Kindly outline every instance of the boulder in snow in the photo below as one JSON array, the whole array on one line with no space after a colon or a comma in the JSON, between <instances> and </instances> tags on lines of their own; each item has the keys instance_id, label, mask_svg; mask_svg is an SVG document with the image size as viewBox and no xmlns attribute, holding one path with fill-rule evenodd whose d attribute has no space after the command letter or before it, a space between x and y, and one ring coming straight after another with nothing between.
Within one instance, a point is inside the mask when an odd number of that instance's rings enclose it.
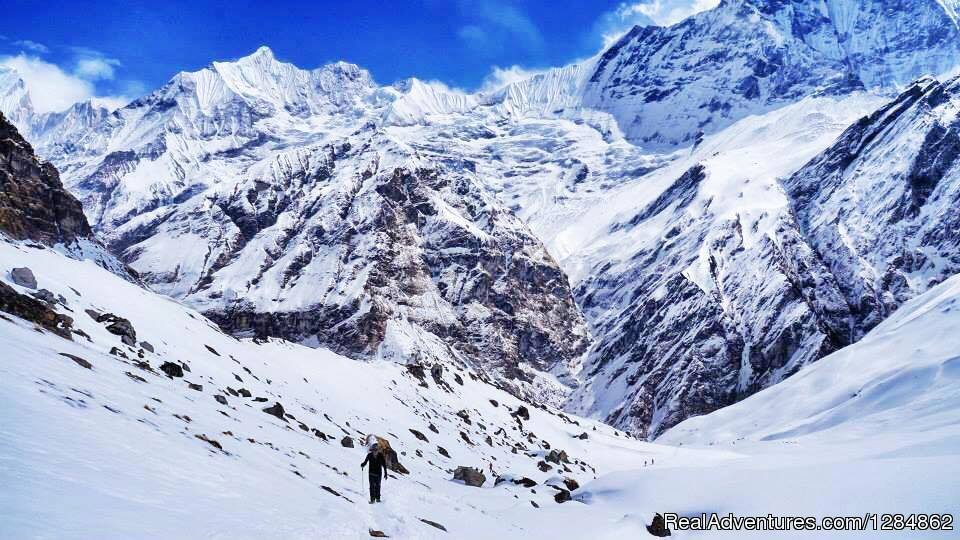
<instances>
[{"instance_id":1,"label":"boulder in snow","mask_svg":"<svg viewBox=\"0 0 960 540\"><path fill-rule=\"evenodd\" d=\"M11 280L18 285L30 289L36 289L38 285L37 281L31 269L27 267L19 267L17 268L13 268L11 272Z\"/></svg>"},{"instance_id":2,"label":"boulder in snow","mask_svg":"<svg viewBox=\"0 0 960 540\"><path fill-rule=\"evenodd\" d=\"M484 483L486 479L483 473L479 470L475 468L463 466L458 466L454 472L454 480L461 481L468 486L475 487L481 487Z\"/></svg>"}]
</instances>

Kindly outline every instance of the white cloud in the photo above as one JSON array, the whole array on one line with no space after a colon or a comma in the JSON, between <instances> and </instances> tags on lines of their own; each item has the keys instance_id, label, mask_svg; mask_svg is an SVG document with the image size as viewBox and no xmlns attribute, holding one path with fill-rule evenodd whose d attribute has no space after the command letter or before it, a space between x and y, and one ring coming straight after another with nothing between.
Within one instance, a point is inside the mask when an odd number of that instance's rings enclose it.
<instances>
[{"instance_id":1,"label":"white cloud","mask_svg":"<svg viewBox=\"0 0 960 540\"><path fill-rule=\"evenodd\" d=\"M114 79L114 66L120 66L119 60L99 57L92 57L90 58L79 58L74 69L74 73L76 76L87 80Z\"/></svg>"},{"instance_id":2,"label":"white cloud","mask_svg":"<svg viewBox=\"0 0 960 540\"><path fill-rule=\"evenodd\" d=\"M653 25L668 26L675 24L692 15L712 8L719 4L719 0L648 0L639 2L625 2L620 4L614 9L601 15L594 24L590 39L591 43L602 42L604 49L608 48L636 25L645 26Z\"/></svg>"},{"instance_id":3,"label":"white cloud","mask_svg":"<svg viewBox=\"0 0 960 540\"><path fill-rule=\"evenodd\" d=\"M647 16L661 26L671 26L694 14L714 8L719 4L719 0L654 0L650 2L641 2L629 5L627 9L634 9Z\"/></svg>"},{"instance_id":4,"label":"white cloud","mask_svg":"<svg viewBox=\"0 0 960 540\"><path fill-rule=\"evenodd\" d=\"M630 4L622 3L617 8L602 15L594 23L592 40L596 42L601 41L604 49L609 47L636 25L647 26L657 24L649 16L639 9L640 4Z\"/></svg>"},{"instance_id":5,"label":"white cloud","mask_svg":"<svg viewBox=\"0 0 960 540\"><path fill-rule=\"evenodd\" d=\"M80 77L80 70L70 73L53 64L37 57L22 53L15 56L0 56L0 65L15 70L25 84L36 112L41 113L63 110L80 101L95 100L104 105L113 107L127 103L129 99L123 96L97 96L93 80L103 78L103 73L86 72Z\"/></svg>"},{"instance_id":6,"label":"white cloud","mask_svg":"<svg viewBox=\"0 0 960 540\"><path fill-rule=\"evenodd\" d=\"M482 93L492 92L510 84L528 79L546 71L544 70L524 68L518 65L514 65L506 68L502 68L498 66L494 66L491 72L484 78L478 91Z\"/></svg>"},{"instance_id":7,"label":"white cloud","mask_svg":"<svg viewBox=\"0 0 960 540\"><path fill-rule=\"evenodd\" d=\"M458 29L458 35L469 47L482 54L490 56L504 52L508 44L512 47L519 47L530 53L538 54L542 52L544 45L544 39L538 28L524 12L513 5L497 0L460 0L460 10L475 22Z\"/></svg>"},{"instance_id":8,"label":"white cloud","mask_svg":"<svg viewBox=\"0 0 960 540\"><path fill-rule=\"evenodd\" d=\"M55 65L35 57L20 54L16 56L0 57L0 65L15 70L27 87L35 110L40 113L54 111L64 110L74 103L91 98L94 94L94 87L92 83L65 72Z\"/></svg>"},{"instance_id":9,"label":"white cloud","mask_svg":"<svg viewBox=\"0 0 960 540\"><path fill-rule=\"evenodd\" d=\"M45 45L31 40L20 40L12 42L14 45L20 47L25 50L38 54L43 54L49 52L49 48Z\"/></svg>"}]
</instances>

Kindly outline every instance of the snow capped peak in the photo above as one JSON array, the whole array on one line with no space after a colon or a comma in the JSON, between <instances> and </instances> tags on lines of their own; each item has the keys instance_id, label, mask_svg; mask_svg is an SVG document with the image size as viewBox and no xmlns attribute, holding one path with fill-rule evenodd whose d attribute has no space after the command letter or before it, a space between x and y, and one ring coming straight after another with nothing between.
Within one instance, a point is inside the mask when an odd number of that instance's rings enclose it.
<instances>
[{"instance_id":1,"label":"snow capped peak","mask_svg":"<svg viewBox=\"0 0 960 540\"><path fill-rule=\"evenodd\" d=\"M269 46L262 45L253 53L243 59L259 59L274 60L275 56L272 50Z\"/></svg>"}]
</instances>

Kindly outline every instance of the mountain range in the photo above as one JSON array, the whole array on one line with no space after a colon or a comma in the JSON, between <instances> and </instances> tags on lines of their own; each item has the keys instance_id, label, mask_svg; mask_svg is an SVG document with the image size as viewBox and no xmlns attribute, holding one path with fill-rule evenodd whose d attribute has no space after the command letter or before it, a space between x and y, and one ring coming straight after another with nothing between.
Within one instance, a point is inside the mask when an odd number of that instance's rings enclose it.
<instances>
[{"instance_id":1,"label":"mountain range","mask_svg":"<svg viewBox=\"0 0 960 540\"><path fill-rule=\"evenodd\" d=\"M414 79L381 86L360 66L339 62L308 71L281 61L266 47L240 59L174 75L166 85L113 112L83 102L58 113L34 114L27 88L12 70L0 71L0 107L79 199L93 232L136 281L197 309L235 337L286 338L355 358L468 367L517 396L598 419L650 440L691 416L707 414L772 386L826 355L856 342L903 304L958 272L960 156L960 83L950 77L960 60L960 30L956 0L731 0L670 27L636 27L595 57L478 94Z\"/></svg>"}]
</instances>

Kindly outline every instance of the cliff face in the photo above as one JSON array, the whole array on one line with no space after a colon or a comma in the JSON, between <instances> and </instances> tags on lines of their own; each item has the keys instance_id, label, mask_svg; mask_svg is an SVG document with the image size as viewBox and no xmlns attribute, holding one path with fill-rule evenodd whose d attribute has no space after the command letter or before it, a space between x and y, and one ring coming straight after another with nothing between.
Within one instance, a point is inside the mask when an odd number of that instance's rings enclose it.
<instances>
[{"instance_id":1,"label":"cliff face","mask_svg":"<svg viewBox=\"0 0 960 540\"><path fill-rule=\"evenodd\" d=\"M71 242L76 239L90 236L91 230L82 209L80 202L65 189L54 166L39 160L30 144L26 142L15 127L0 112L0 230L15 239L39 241L51 245Z\"/></svg>"}]
</instances>

